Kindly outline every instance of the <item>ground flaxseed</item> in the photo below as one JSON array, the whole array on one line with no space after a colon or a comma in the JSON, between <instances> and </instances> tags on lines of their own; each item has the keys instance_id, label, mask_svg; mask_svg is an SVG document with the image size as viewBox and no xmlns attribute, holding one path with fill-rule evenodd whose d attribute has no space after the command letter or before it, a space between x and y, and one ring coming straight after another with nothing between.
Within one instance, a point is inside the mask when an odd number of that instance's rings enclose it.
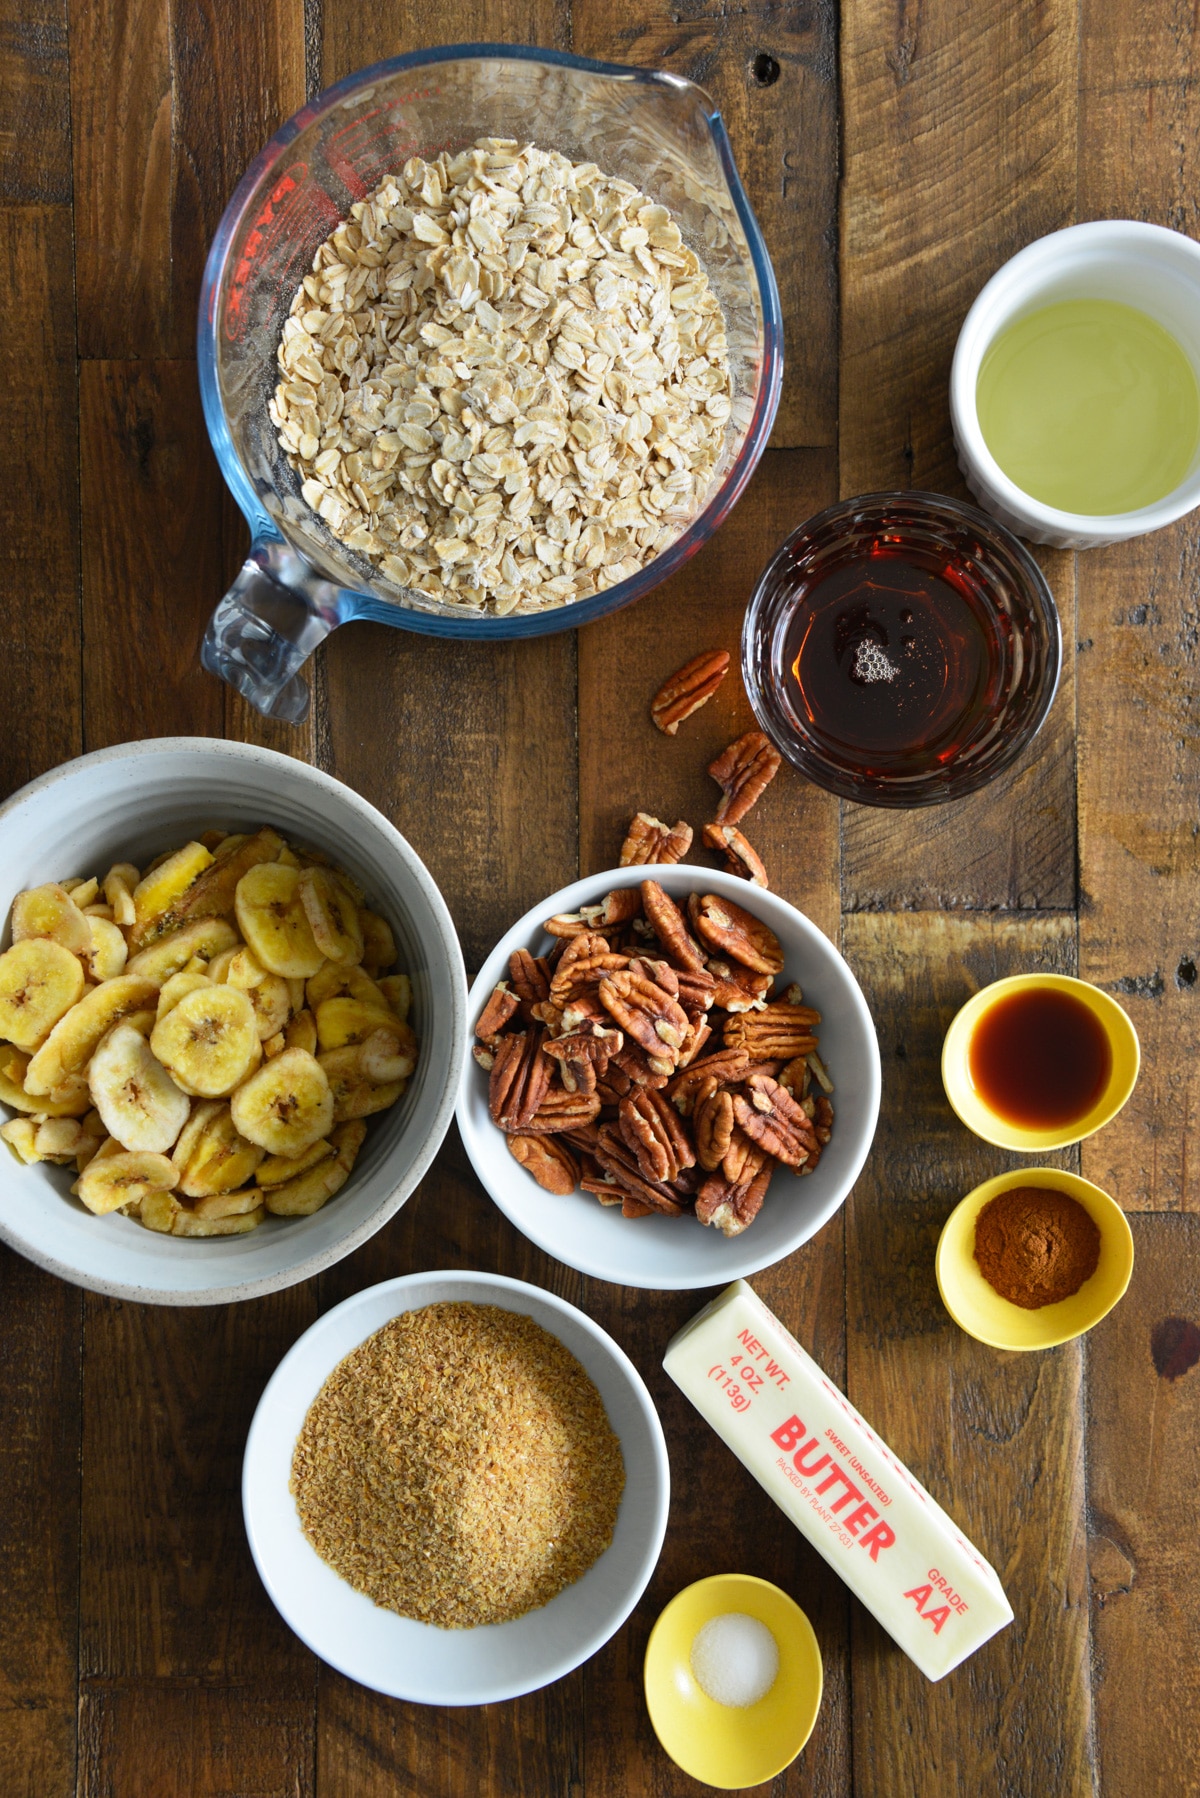
<instances>
[{"instance_id":1,"label":"ground flaxseed","mask_svg":"<svg viewBox=\"0 0 1200 1798\"><path fill-rule=\"evenodd\" d=\"M594 1384L570 1352L530 1317L491 1306L448 1301L403 1314L383 1327L335 1367L309 1410L294 1450L291 1484L304 1532L318 1553L352 1586L386 1609L442 1627L459 1628L511 1620L546 1603L585 1572L610 1544L625 1479L621 1449Z\"/></svg>"}]
</instances>

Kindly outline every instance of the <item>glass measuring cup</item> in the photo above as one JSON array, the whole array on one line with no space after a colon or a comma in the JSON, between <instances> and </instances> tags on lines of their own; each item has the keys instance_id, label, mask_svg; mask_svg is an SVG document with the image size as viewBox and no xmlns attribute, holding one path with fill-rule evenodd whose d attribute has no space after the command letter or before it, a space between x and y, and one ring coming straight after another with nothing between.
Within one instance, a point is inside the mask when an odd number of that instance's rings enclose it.
<instances>
[{"instance_id":1,"label":"glass measuring cup","mask_svg":"<svg viewBox=\"0 0 1200 1798\"><path fill-rule=\"evenodd\" d=\"M221 221L205 267L200 300L198 362L205 417L222 472L249 524L253 544L239 575L213 613L201 660L265 714L299 722L309 706L301 665L333 628L360 617L427 634L474 638L528 637L581 625L635 600L672 574L720 525L746 485L770 435L782 378L782 328L778 294L766 246L739 180L721 117L702 88L680 77L515 46L475 44L418 52L373 65L320 94L281 128L246 172ZM276 351L289 306L317 248L356 201L410 157L460 149L482 135L511 137L596 163L671 208L688 244L701 258L725 317L733 401L723 452L703 509L673 544L633 576L586 599L552 609L496 616L398 587L371 563L338 541L301 497L299 480L278 443L266 406L277 380Z\"/></svg>"}]
</instances>

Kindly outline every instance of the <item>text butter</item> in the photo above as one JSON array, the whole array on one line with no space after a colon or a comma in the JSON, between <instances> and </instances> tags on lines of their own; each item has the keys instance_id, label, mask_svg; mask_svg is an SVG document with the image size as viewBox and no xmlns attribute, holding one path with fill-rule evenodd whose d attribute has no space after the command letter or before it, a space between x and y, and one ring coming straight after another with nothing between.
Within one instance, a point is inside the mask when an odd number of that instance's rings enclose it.
<instances>
[{"instance_id":1,"label":"text butter","mask_svg":"<svg viewBox=\"0 0 1200 1798\"><path fill-rule=\"evenodd\" d=\"M731 1285L673 1338L663 1360L666 1371L752 1474L930 1680L939 1680L1013 1619L1013 1614L996 1574L920 1484L887 1448L744 1280Z\"/></svg>"}]
</instances>

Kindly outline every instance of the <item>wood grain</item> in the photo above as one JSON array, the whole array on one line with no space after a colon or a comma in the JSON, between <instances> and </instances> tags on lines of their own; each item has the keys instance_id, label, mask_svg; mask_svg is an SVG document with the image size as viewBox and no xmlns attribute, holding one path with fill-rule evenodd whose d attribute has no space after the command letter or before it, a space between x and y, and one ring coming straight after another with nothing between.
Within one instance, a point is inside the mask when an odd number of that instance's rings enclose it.
<instances>
[{"instance_id":1,"label":"wood grain","mask_svg":"<svg viewBox=\"0 0 1200 1798\"><path fill-rule=\"evenodd\" d=\"M1131 1217L1137 1259L1130 1288L1122 1304L1087 1337L1089 1438L1090 1564L1095 1642L1096 1704L1102 1788L1105 1792L1194 1792L1200 1737L1194 1645L1200 1626L1200 1594L1195 1577L1194 1447L1200 1419L1200 1218L1156 1215Z\"/></svg>"},{"instance_id":2,"label":"wood grain","mask_svg":"<svg viewBox=\"0 0 1200 1798\"><path fill-rule=\"evenodd\" d=\"M213 1798L315 1798L309 1698L284 1699L258 1690L252 1682L231 1690L183 1682L145 1687L93 1685L83 1691L80 1709L80 1761L78 1798Z\"/></svg>"},{"instance_id":3,"label":"wood grain","mask_svg":"<svg viewBox=\"0 0 1200 1798\"><path fill-rule=\"evenodd\" d=\"M1080 740L1081 972L1113 992L1132 1017L1143 1044L1142 1076L1132 1099L1115 1124L1084 1146L1084 1171L1131 1208L1200 1209L1193 1136L1200 1105L1200 925L1200 868L1193 801L1200 772L1200 714L1197 703L1198 638L1195 597L1200 544L1195 515L1166 530L1080 557ZM1080 203L1083 216L1130 216L1197 233L1193 187L1197 170L1195 73L1200 46L1196 20L1153 9L1137 32L1123 32L1103 7L1084 6L1081 111Z\"/></svg>"},{"instance_id":4,"label":"wood grain","mask_svg":"<svg viewBox=\"0 0 1200 1798\"><path fill-rule=\"evenodd\" d=\"M587 873L614 866L633 813L643 809L671 824L680 817L692 823L696 836L689 859L701 867L725 864L702 846L702 826L712 819L721 793L706 768L725 746L755 724L739 675L741 619L763 564L792 527L831 500L834 467L829 452L767 452L743 499L723 528L679 574L640 604L587 627L579 633L581 865ZM831 936L836 935L838 915L838 803L804 780L785 764L742 827L766 864L772 888L805 911ZM732 654L731 669L713 699L666 738L650 721L649 703L663 680L697 653L722 647Z\"/></svg>"},{"instance_id":5,"label":"wood grain","mask_svg":"<svg viewBox=\"0 0 1200 1798\"><path fill-rule=\"evenodd\" d=\"M85 714L88 749L158 734L222 735L224 687L199 667L198 649L208 615L225 586L221 531L222 503L220 478L204 432L194 365L188 362L100 363L81 365L80 386Z\"/></svg>"},{"instance_id":6,"label":"wood grain","mask_svg":"<svg viewBox=\"0 0 1200 1798\"><path fill-rule=\"evenodd\" d=\"M948 380L954 342L970 302L997 267L1030 240L1071 222L1075 204L1076 14L1066 0L961 6L950 0L899 9L882 0L846 9L841 37L845 162L841 210L841 491L844 496L884 489L929 489L969 499L955 466L949 425ZM850 909L1071 907L1075 904L1071 558L1060 554L1043 561L1062 614L1065 657L1061 693L1046 728L1015 772L964 803L892 817L846 806L844 833L844 901Z\"/></svg>"},{"instance_id":7,"label":"wood grain","mask_svg":"<svg viewBox=\"0 0 1200 1798\"><path fill-rule=\"evenodd\" d=\"M941 1224L962 1195L1006 1161L953 1121L936 1073L944 1025L970 992L994 977L1035 966L1069 972L1074 964L1074 920L1067 917L961 919L913 914L846 919L843 944L876 1018L884 1069L884 1099L876 1145L846 1210L848 1395L999 1572L1016 1620L943 1681L930 1685L864 1610L853 1608L854 1773L856 1798L892 1798L896 1792L1012 1798L1036 1791L1081 1798L1094 1791L1084 1530L1082 1359L1077 1343L1045 1354L1002 1355L972 1340L951 1321L938 1298L932 1262Z\"/></svg>"},{"instance_id":8,"label":"wood grain","mask_svg":"<svg viewBox=\"0 0 1200 1798\"><path fill-rule=\"evenodd\" d=\"M615 8L604 0L572 0L572 46L578 53L637 66L663 68L701 84L714 99L728 129L737 167L768 245L780 292L784 324L786 379L772 441L774 447L833 446L837 441L837 269L836 265L838 118L835 9L829 0L792 0L782 7L760 0L733 9L713 0L688 0L671 8L652 0Z\"/></svg>"},{"instance_id":9,"label":"wood grain","mask_svg":"<svg viewBox=\"0 0 1200 1798\"><path fill-rule=\"evenodd\" d=\"M0 566L4 590L6 649L0 680L10 720L20 720L20 728L4 731L0 751L0 789L6 794L80 750L82 743L80 712L79 515L77 404L72 293L70 215L65 208L32 206L21 208L0 207L0 277L15 300L9 325L0 342L0 381L8 404L12 444L37 447L37 454L23 455L19 474L5 482L0 500Z\"/></svg>"},{"instance_id":10,"label":"wood grain","mask_svg":"<svg viewBox=\"0 0 1200 1798\"><path fill-rule=\"evenodd\" d=\"M67 18L66 0L5 0L0 7L0 95L4 95L0 119L0 204L70 203L72 196Z\"/></svg>"},{"instance_id":11,"label":"wood grain","mask_svg":"<svg viewBox=\"0 0 1200 1798\"><path fill-rule=\"evenodd\" d=\"M229 0L120 0L100 7L72 0L72 112L75 173L80 346L84 357L111 359L186 357L194 351L196 307L203 261L219 216L246 166L305 96L304 0L279 0L248 7Z\"/></svg>"},{"instance_id":12,"label":"wood grain","mask_svg":"<svg viewBox=\"0 0 1200 1798\"><path fill-rule=\"evenodd\" d=\"M0 1253L0 1489L5 1524L0 1537L0 1587L5 1595L6 1623L0 1655L0 1790L12 1798L68 1798L75 1793L75 1725L77 1672L80 1493L79 1489L81 1294L4 1248Z\"/></svg>"}]
</instances>

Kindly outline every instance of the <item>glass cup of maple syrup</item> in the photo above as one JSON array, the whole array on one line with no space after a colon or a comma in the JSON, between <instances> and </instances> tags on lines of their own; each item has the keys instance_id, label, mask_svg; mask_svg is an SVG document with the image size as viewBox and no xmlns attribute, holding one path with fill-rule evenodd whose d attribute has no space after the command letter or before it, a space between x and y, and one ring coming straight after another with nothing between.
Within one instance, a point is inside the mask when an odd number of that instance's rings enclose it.
<instances>
[{"instance_id":1,"label":"glass cup of maple syrup","mask_svg":"<svg viewBox=\"0 0 1200 1798\"><path fill-rule=\"evenodd\" d=\"M1032 555L1003 526L971 507L942 496L917 492L867 495L832 506L793 531L768 564L747 610L741 643L744 684L760 725L794 767L825 789L868 805L912 807L959 798L985 785L1018 757L1041 727L1056 691L1061 659L1060 625L1052 594Z\"/></svg>"}]
</instances>

